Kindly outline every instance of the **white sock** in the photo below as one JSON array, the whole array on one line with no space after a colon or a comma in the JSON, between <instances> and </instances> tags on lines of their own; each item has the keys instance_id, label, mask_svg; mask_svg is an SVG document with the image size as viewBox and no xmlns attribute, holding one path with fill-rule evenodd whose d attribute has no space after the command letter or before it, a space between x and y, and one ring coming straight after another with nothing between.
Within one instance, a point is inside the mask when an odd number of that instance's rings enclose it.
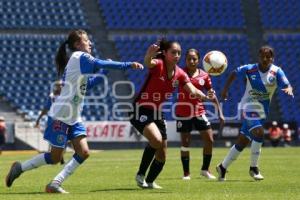
<instances>
[{"instance_id":1,"label":"white sock","mask_svg":"<svg viewBox=\"0 0 300 200\"><path fill-rule=\"evenodd\" d=\"M257 142L253 140L251 144L251 154L250 167L258 167L258 162L261 152L262 143L261 142Z\"/></svg>"},{"instance_id":2,"label":"white sock","mask_svg":"<svg viewBox=\"0 0 300 200\"><path fill-rule=\"evenodd\" d=\"M21 167L23 172L26 171L36 168L41 167L39 166L45 165L47 164L45 158L44 153L40 154L39 154L31 159L26 161L22 163L21 162Z\"/></svg>"},{"instance_id":3,"label":"white sock","mask_svg":"<svg viewBox=\"0 0 300 200\"><path fill-rule=\"evenodd\" d=\"M80 164L80 163L77 162L74 158L73 156L72 159L65 165L63 169L53 180L53 182L55 182L59 184L59 185L63 184L61 183L70 176Z\"/></svg>"},{"instance_id":4,"label":"white sock","mask_svg":"<svg viewBox=\"0 0 300 200\"><path fill-rule=\"evenodd\" d=\"M241 152L236 149L235 145L233 145L229 152L224 159L222 163L222 166L227 169L231 164L234 160L236 160L239 155Z\"/></svg>"}]
</instances>

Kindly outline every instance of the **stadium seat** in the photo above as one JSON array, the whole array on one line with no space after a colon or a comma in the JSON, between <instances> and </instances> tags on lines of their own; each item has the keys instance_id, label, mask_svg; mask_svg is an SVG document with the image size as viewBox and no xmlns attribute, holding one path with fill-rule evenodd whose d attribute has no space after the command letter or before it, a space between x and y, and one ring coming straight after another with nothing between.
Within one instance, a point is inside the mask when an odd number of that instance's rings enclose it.
<instances>
[{"instance_id":1,"label":"stadium seat","mask_svg":"<svg viewBox=\"0 0 300 200\"><path fill-rule=\"evenodd\" d=\"M296 121L299 115L300 109L300 95L299 97L300 87L299 89L300 82L299 78L297 74L299 70L299 66L298 62L300 53L300 34L268 34L265 38L268 43L273 46L276 52L276 64L282 67L285 73L291 84L294 88L295 98L293 99L279 90L276 97L280 105L280 111L283 116L282 116L285 120Z\"/></svg>"},{"instance_id":2,"label":"stadium seat","mask_svg":"<svg viewBox=\"0 0 300 200\"><path fill-rule=\"evenodd\" d=\"M0 28L12 28L35 29L39 28L50 29L64 29L85 28L89 28L86 21L79 1L75 0L42 0L44 1L36 0L11 0L9 1L1 1L0 12L1 10L0 21Z\"/></svg>"},{"instance_id":3,"label":"stadium seat","mask_svg":"<svg viewBox=\"0 0 300 200\"><path fill-rule=\"evenodd\" d=\"M222 4L209 0L204 0L200 1L196 0L190 0L186 1L176 0L171 1L167 0L145 0L141 1L137 0L117 0L113 1L109 0L99 0L100 9L102 10L108 29L185 29L204 29L208 28L215 29L227 29L238 28L243 29L245 26L245 22L242 10L242 6L240 1L230 0L223 1Z\"/></svg>"}]
</instances>

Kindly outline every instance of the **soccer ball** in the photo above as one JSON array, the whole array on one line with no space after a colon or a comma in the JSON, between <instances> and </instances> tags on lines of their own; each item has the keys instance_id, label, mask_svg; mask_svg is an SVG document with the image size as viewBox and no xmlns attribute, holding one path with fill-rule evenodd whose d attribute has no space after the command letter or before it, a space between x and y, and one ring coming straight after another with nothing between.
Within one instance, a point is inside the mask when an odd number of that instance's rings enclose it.
<instances>
[{"instance_id":1,"label":"soccer ball","mask_svg":"<svg viewBox=\"0 0 300 200\"><path fill-rule=\"evenodd\" d=\"M202 60L204 70L209 74L213 76L218 76L220 75L226 70L227 66L227 59L223 52L214 50L216 51L211 51L205 54L204 58L203 56L203 62Z\"/></svg>"}]
</instances>

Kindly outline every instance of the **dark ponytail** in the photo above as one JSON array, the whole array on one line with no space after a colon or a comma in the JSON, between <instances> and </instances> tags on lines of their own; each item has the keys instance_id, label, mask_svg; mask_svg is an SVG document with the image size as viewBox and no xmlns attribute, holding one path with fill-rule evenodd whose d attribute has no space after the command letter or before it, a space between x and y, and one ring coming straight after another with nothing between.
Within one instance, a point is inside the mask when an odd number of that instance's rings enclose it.
<instances>
[{"instance_id":1,"label":"dark ponytail","mask_svg":"<svg viewBox=\"0 0 300 200\"><path fill-rule=\"evenodd\" d=\"M58 77L59 79L63 75L65 68L68 62L69 58L67 54L67 48L72 51L76 51L75 43L80 41L83 34L87 34L84 30L78 29L80 30L76 30L69 33L68 38L68 39L61 44L57 52L55 59L56 66Z\"/></svg>"},{"instance_id":2,"label":"dark ponytail","mask_svg":"<svg viewBox=\"0 0 300 200\"><path fill-rule=\"evenodd\" d=\"M55 58L57 73L59 78L61 77L67 64L68 60L66 49L67 43L67 41L63 42L60 46L56 55L56 58Z\"/></svg>"}]
</instances>

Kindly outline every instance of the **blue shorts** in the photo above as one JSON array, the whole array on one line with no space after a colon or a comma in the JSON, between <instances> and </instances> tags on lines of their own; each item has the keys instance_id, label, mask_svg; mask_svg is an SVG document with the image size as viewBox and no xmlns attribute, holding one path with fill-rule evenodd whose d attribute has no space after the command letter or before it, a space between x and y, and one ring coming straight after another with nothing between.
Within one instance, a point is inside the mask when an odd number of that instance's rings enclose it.
<instances>
[{"instance_id":1,"label":"blue shorts","mask_svg":"<svg viewBox=\"0 0 300 200\"><path fill-rule=\"evenodd\" d=\"M60 148L65 148L68 140L71 140L77 137L82 136L86 136L86 129L82 123L80 122L73 125L69 125L62 122L58 120L54 120L50 117L48 117L47 127L44 133L44 139L49 142L52 146Z\"/></svg>"},{"instance_id":2,"label":"blue shorts","mask_svg":"<svg viewBox=\"0 0 300 200\"><path fill-rule=\"evenodd\" d=\"M245 118L243 118L242 122L242 126L240 130L240 133L246 137L250 140L254 139L251 133L251 131L255 128L264 126L263 125L265 120L258 117L255 114L251 113L251 114L253 118L249 117L249 114L247 119Z\"/></svg>"}]
</instances>

